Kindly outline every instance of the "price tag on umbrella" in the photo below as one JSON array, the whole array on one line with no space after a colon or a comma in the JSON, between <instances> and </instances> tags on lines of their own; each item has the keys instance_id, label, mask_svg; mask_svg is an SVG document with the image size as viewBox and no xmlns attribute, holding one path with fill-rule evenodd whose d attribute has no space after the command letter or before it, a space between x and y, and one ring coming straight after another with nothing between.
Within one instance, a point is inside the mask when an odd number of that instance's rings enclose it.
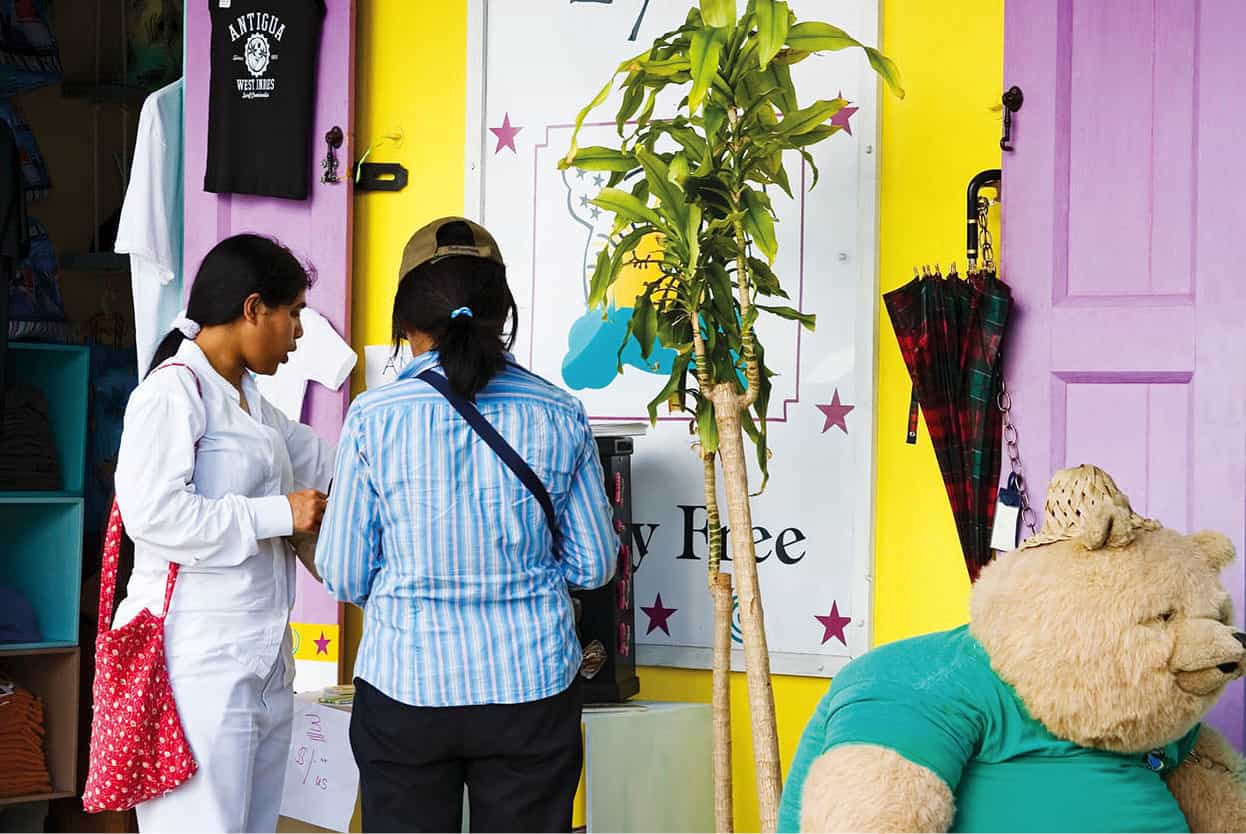
<instances>
[{"instance_id":1,"label":"price tag on umbrella","mask_svg":"<svg viewBox=\"0 0 1246 834\"><path fill-rule=\"evenodd\" d=\"M991 543L991 548L998 551L1011 551L1016 549L1022 500L1021 492L1017 487L1016 475L1010 475L1007 487L999 489L995 511Z\"/></svg>"}]
</instances>

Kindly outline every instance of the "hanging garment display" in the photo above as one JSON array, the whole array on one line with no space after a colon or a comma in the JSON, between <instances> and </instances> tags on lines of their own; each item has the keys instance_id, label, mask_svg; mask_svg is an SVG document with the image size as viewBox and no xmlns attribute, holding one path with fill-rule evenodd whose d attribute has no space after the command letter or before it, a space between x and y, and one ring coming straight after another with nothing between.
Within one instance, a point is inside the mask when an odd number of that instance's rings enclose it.
<instances>
[{"instance_id":1,"label":"hanging garment display","mask_svg":"<svg viewBox=\"0 0 1246 834\"><path fill-rule=\"evenodd\" d=\"M140 379L145 375L159 343L167 333L182 304L183 178L182 114L184 83L179 80L149 95L141 110L132 167L118 226L114 248L117 254L130 254L137 362Z\"/></svg>"},{"instance_id":2,"label":"hanging garment display","mask_svg":"<svg viewBox=\"0 0 1246 834\"><path fill-rule=\"evenodd\" d=\"M6 357L9 333L9 288L13 284L16 273L16 265L28 252L28 227L25 201L22 185L20 150L12 130L0 124L0 396L5 388L5 375Z\"/></svg>"},{"instance_id":3,"label":"hanging garment display","mask_svg":"<svg viewBox=\"0 0 1246 834\"><path fill-rule=\"evenodd\" d=\"M46 229L35 217L28 217L29 254L17 264L16 274L10 282L8 295L9 337L51 340L63 340L67 333L64 308L60 290L56 256Z\"/></svg>"},{"instance_id":4,"label":"hanging garment display","mask_svg":"<svg viewBox=\"0 0 1246 834\"><path fill-rule=\"evenodd\" d=\"M62 77L62 68L56 39L49 25L48 9L45 0L0 0L0 97L7 97L59 81Z\"/></svg>"},{"instance_id":5,"label":"hanging garment display","mask_svg":"<svg viewBox=\"0 0 1246 834\"><path fill-rule=\"evenodd\" d=\"M15 102L0 98L0 120L6 123L11 128L20 156L21 176L27 199L34 200L45 196L52 184L47 165L32 131Z\"/></svg>"},{"instance_id":6,"label":"hanging garment display","mask_svg":"<svg viewBox=\"0 0 1246 834\"><path fill-rule=\"evenodd\" d=\"M110 498L115 491L114 477L126 405L139 380L135 372L134 349L88 341L90 353L90 414L87 443L87 465L84 510L84 531L97 532L104 528L110 508Z\"/></svg>"},{"instance_id":7,"label":"hanging garment display","mask_svg":"<svg viewBox=\"0 0 1246 834\"><path fill-rule=\"evenodd\" d=\"M169 83L182 75L182 54L184 9L182 0L126 0L128 7L126 11L127 30L127 84L150 90Z\"/></svg>"},{"instance_id":8,"label":"hanging garment display","mask_svg":"<svg viewBox=\"0 0 1246 834\"><path fill-rule=\"evenodd\" d=\"M211 71L205 188L206 192L250 194L300 200L308 196L312 165L312 133L318 49L325 10L323 0L212 0Z\"/></svg>"},{"instance_id":9,"label":"hanging garment display","mask_svg":"<svg viewBox=\"0 0 1246 834\"><path fill-rule=\"evenodd\" d=\"M301 315L304 336L298 340L297 348L272 376L261 375L256 377L257 386L266 400L280 410L291 420L301 421L308 380L317 382L331 390L338 390L346 381L358 361L354 351L338 334L323 316L311 308L305 308Z\"/></svg>"}]
</instances>

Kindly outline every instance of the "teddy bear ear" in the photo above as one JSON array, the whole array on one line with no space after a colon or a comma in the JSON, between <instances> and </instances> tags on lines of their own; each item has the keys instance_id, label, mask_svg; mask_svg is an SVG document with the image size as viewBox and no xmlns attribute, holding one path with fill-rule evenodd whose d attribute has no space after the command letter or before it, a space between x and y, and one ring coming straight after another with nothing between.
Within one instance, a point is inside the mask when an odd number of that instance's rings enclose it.
<instances>
[{"instance_id":1,"label":"teddy bear ear","mask_svg":"<svg viewBox=\"0 0 1246 834\"><path fill-rule=\"evenodd\" d=\"M1235 554L1235 549L1230 539L1222 534L1211 531L1204 531L1193 534L1190 538L1214 569L1221 570L1233 561Z\"/></svg>"},{"instance_id":2,"label":"teddy bear ear","mask_svg":"<svg viewBox=\"0 0 1246 834\"><path fill-rule=\"evenodd\" d=\"M1135 533L1127 501L1109 501L1094 506L1084 514L1081 530L1074 541L1087 551L1096 551L1108 547L1118 548L1129 544L1133 539Z\"/></svg>"}]
</instances>

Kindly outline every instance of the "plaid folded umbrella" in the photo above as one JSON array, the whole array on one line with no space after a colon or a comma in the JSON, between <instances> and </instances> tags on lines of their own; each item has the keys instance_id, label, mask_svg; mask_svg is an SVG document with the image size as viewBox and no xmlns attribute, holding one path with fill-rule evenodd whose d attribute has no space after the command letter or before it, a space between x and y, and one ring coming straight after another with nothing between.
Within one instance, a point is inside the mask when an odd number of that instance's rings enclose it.
<instances>
[{"instance_id":1,"label":"plaid folded umbrella","mask_svg":"<svg viewBox=\"0 0 1246 834\"><path fill-rule=\"evenodd\" d=\"M973 272L963 281L953 271L946 279L938 274L920 276L883 297L913 386L915 399L924 415L944 481L970 579L975 581L980 570L991 558L990 540L1002 453L1002 416L995 402L1000 386L1000 348L1011 304L1011 292L991 271Z\"/></svg>"}]
</instances>

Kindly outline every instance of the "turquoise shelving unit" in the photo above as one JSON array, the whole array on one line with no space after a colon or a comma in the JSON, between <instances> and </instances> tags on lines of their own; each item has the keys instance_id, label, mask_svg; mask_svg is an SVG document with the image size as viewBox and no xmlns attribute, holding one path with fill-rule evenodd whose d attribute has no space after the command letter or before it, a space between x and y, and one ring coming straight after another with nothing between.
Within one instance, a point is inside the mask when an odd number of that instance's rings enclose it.
<instances>
[{"instance_id":1,"label":"turquoise shelving unit","mask_svg":"<svg viewBox=\"0 0 1246 834\"><path fill-rule=\"evenodd\" d=\"M35 613L43 641L37 644L1 644L0 649L5 651L70 647L78 644L79 604L82 565L81 552L83 536L83 500L76 498L18 498L0 497L0 528L6 532L0 539L0 583L18 591L29 601Z\"/></svg>"},{"instance_id":2,"label":"turquoise shelving unit","mask_svg":"<svg viewBox=\"0 0 1246 834\"><path fill-rule=\"evenodd\" d=\"M26 343L11 343L8 348L6 359L6 385L29 385L41 391L49 404L51 424L60 467L63 490L53 493L42 492L30 493L0 492L0 497L58 497L79 498L83 496L86 462L89 369L90 361L88 349L82 346L74 346Z\"/></svg>"},{"instance_id":3,"label":"turquoise shelving unit","mask_svg":"<svg viewBox=\"0 0 1246 834\"><path fill-rule=\"evenodd\" d=\"M10 343L5 356L5 379L7 385L22 384L40 389L47 401L63 489L55 492L0 492L0 583L20 592L33 607L42 638L38 643L0 644L0 675L9 676L42 698L45 717L45 745L53 792L45 796L0 799L0 805L73 796L76 790L79 699L78 672L80 664L79 633L88 407L89 351L81 346Z\"/></svg>"}]
</instances>

